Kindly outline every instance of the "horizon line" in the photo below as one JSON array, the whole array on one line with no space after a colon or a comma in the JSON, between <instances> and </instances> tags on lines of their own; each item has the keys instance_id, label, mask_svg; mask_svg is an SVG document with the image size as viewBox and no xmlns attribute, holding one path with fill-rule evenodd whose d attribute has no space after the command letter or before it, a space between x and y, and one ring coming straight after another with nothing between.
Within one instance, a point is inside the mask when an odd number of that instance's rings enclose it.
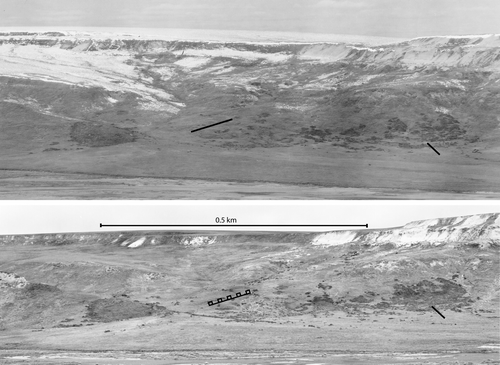
<instances>
[{"instance_id":1,"label":"horizon line","mask_svg":"<svg viewBox=\"0 0 500 365\"><path fill-rule=\"evenodd\" d=\"M421 39L430 38L464 38L500 36L500 33L456 34L444 34L421 35L413 37L405 37L356 34L338 33L306 32L300 31L264 30L232 29L198 28L145 27L96 26L63 26L59 25L53 26L42 25L38 26L28 25L24 26L21 25L17 26L0 26L0 31L18 31L27 30L36 31L63 30L68 32L77 31L86 31L90 33L99 33L98 30L116 30L116 32L110 32L119 35L123 32L131 33L126 36L164 37L169 35L161 34L134 33L133 30L154 32L170 30L175 31L191 31L208 32L213 31L223 33L240 32L245 33L277 35L301 35L320 38L329 37L355 37L364 38L367 40L387 40L388 43L382 44L392 44ZM315 40L311 39L294 41L290 39L265 40L254 39L250 40L224 40L226 42L272 43L298 43L302 44L323 43L364 43L363 40L335 40L319 39ZM200 35L191 35L191 40L189 37L185 40L198 41L219 42L223 40L211 39L201 39ZM238 38L237 33L233 37ZM66 36L73 36L69 34Z\"/></svg>"}]
</instances>

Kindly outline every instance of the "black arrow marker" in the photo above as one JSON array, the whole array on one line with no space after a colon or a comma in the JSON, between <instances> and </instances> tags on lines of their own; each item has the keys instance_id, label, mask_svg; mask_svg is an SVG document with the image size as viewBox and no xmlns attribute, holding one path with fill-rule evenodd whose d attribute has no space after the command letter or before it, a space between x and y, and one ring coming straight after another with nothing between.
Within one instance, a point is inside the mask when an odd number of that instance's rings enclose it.
<instances>
[{"instance_id":1,"label":"black arrow marker","mask_svg":"<svg viewBox=\"0 0 500 365\"><path fill-rule=\"evenodd\" d=\"M203 127L196 129L191 131L191 133L195 132L208 128L224 123L234 120L232 118L227 120L226 120L213 124Z\"/></svg>"},{"instance_id":2,"label":"black arrow marker","mask_svg":"<svg viewBox=\"0 0 500 365\"><path fill-rule=\"evenodd\" d=\"M441 154L429 143L426 144L431 148L439 155Z\"/></svg>"},{"instance_id":3,"label":"black arrow marker","mask_svg":"<svg viewBox=\"0 0 500 365\"><path fill-rule=\"evenodd\" d=\"M444 319L445 319L445 315L444 317L434 306L430 306Z\"/></svg>"}]
</instances>

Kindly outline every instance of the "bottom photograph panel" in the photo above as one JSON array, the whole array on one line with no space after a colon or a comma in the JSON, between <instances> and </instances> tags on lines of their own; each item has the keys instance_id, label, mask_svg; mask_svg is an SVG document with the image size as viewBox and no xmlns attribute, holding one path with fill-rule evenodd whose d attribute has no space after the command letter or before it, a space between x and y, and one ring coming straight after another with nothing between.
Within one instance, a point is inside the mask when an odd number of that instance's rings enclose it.
<instances>
[{"instance_id":1,"label":"bottom photograph panel","mask_svg":"<svg viewBox=\"0 0 500 365\"><path fill-rule=\"evenodd\" d=\"M293 226L267 219L258 226L232 223L233 227L192 226L150 227L145 224L103 227L101 222L95 232L68 232L61 222L61 231L33 233L30 227L32 220L24 218L26 234L8 226L17 211L54 217L66 211L84 218L98 206L11 205L2 207L0 271L0 364L381 364L498 364L500 347L500 208L492 206L448 206L450 212L467 211L471 214L441 216L434 205L414 207L421 219L401 223L394 213L406 207L386 205L357 205L355 210L364 211L363 219L388 214L387 226L371 228L369 223L344 227ZM325 205L295 207L283 205L280 209L296 210L297 217L337 209ZM141 212L146 206L107 206L119 216L126 210ZM276 208L253 205L252 210L265 212ZM172 207L154 206L155 211L172 211ZM182 206L179 210L192 210L196 206ZM353 216L345 216L346 221L354 222ZM107 221L115 221L117 216L109 216Z\"/></svg>"}]
</instances>

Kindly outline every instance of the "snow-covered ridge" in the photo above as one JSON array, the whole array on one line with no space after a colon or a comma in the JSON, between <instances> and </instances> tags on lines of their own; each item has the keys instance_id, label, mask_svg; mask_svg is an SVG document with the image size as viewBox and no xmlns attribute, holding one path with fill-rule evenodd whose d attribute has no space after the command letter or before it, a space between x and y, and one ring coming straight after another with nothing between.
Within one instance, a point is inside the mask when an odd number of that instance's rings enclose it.
<instances>
[{"instance_id":1,"label":"snow-covered ridge","mask_svg":"<svg viewBox=\"0 0 500 365\"><path fill-rule=\"evenodd\" d=\"M154 46L165 44L170 45L178 43L214 45L230 45L277 46L334 45L345 44L357 49L374 51L389 46L395 46L403 44L417 44L423 41L443 44L447 43L452 46L463 43L472 42L476 45L482 42L491 46L499 46L500 40L500 34L441 36L433 36L419 37L411 39L381 38L379 42L371 41L373 37L365 37L334 35L315 38L308 37L302 38L299 33L290 33L289 37L279 39L267 38L256 33L245 37L231 36L227 33L221 32L219 37L208 39L202 36L194 37L174 31L147 35L113 32L69 31L16 31L0 29L0 43L8 43L50 45L60 44L65 48L71 48L70 42L80 43L93 43L103 49L118 47L129 47L133 44L139 42L143 44L150 43Z\"/></svg>"},{"instance_id":2,"label":"snow-covered ridge","mask_svg":"<svg viewBox=\"0 0 500 365\"><path fill-rule=\"evenodd\" d=\"M65 27L24 27L20 28L4 27L0 29L0 33L12 33L48 36L46 35L55 34L65 37L104 39L132 39L176 41L180 40L222 43L227 42L267 43L271 44L290 43L360 43L368 45L395 43L405 40L400 38L330 34L295 32L263 31L227 30L203 29L147 28L111 28L89 27L73 27L69 29Z\"/></svg>"},{"instance_id":3,"label":"snow-covered ridge","mask_svg":"<svg viewBox=\"0 0 500 365\"><path fill-rule=\"evenodd\" d=\"M186 56L206 58L221 57L248 59L264 59L270 62L285 62L293 57L312 62L335 62L341 60L374 64L397 64L411 68L423 66L452 67L458 66L500 71L500 35L451 36L422 37L409 40L384 43L357 42L355 38L339 38L340 41L306 41L299 39L276 40L259 38L258 33L252 36L231 38L219 37L219 40L196 40L192 38L176 38L171 34L167 33L154 36L113 33L72 32L68 31L36 32L0 31L0 57L9 55L5 51L11 51L14 46L19 53L19 47L40 47L40 52L53 57L51 49L71 51L79 53L93 53L100 57L117 57L140 53L169 53L178 56Z\"/></svg>"},{"instance_id":4,"label":"snow-covered ridge","mask_svg":"<svg viewBox=\"0 0 500 365\"><path fill-rule=\"evenodd\" d=\"M359 243L371 245L375 245L391 243L397 246L409 246L415 244L429 244L434 245L445 243L475 243L482 244L494 241L500 243L500 213L477 215L435 219L411 222L402 227L386 230L380 230L367 232L363 231L341 231L331 232L319 235L312 241L313 245L333 246L349 243Z\"/></svg>"},{"instance_id":5,"label":"snow-covered ridge","mask_svg":"<svg viewBox=\"0 0 500 365\"><path fill-rule=\"evenodd\" d=\"M485 70L500 71L500 36L495 34L490 36L483 36L459 38L436 37L420 38L394 44L385 45L380 47L361 47L356 45L342 44L319 44L306 46L299 52L299 56L304 59L317 60L323 62L335 62L339 60L348 60L352 62L361 62L365 64L394 65L399 65L411 68L425 66L448 67L459 67L480 68Z\"/></svg>"},{"instance_id":6,"label":"snow-covered ridge","mask_svg":"<svg viewBox=\"0 0 500 365\"><path fill-rule=\"evenodd\" d=\"M467 38L471 39L476 38L486 38L494 36L498 37L500 34L490 33L492 34L485 34L477 35L479 34L473 35L452 35L432 36L427 36L412 38L412 40L424 39L437 38L444 38L448 39L457 38Z\"/></svg>"}]
</instances>

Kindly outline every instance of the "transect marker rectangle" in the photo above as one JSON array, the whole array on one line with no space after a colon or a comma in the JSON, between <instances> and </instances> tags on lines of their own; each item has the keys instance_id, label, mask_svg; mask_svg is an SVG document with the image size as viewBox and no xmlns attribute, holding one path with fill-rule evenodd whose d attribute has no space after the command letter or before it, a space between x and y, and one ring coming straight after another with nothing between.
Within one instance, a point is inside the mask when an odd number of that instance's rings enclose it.
<instances>
[{"instance_id":1,"label":"transect marker rectangle","mask_svg":"<svg viewBox=\"0 0 500 365\"><path fill-rule=\"evenodd\" d=\"M216 303L213 302L215 301L208 301L208 306L210 306L221 303L226 301L233 300L240 297L251 294L251 292L248 288L243 295L239 292L236 293L236 297L232 297L232 295L229 295L225 298L227 299L222 298L218 298Z\"/></svg>"}]
</instances>

